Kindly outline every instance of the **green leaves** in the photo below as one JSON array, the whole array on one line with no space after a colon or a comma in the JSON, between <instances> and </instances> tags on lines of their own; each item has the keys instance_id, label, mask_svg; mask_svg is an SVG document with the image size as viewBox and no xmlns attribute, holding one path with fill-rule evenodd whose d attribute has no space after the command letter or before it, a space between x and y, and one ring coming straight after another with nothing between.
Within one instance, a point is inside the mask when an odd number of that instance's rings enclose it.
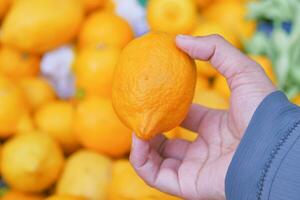
<instances>
[{"instance_id":1,"label":"green leaves","mask_svg":"<svg viewBox=\"0 0 300 200\"><path fill-rule=\"evenodd\" d=\"M259 21L266 20L272 20L273 29L272 33L269 35L259 31L255 34L251 40L246 42L245 47L246 52L252 54L265 55L271 59L275 73L276 73L278 82L278 87L285 92L291 98L300 92L300 0L263 0L263 1L252 3L249 6L250 10L249 17ZM290 33L283 29L282 24L287 21L290 21L293 26Z\"/></svg>"}]
</instances>

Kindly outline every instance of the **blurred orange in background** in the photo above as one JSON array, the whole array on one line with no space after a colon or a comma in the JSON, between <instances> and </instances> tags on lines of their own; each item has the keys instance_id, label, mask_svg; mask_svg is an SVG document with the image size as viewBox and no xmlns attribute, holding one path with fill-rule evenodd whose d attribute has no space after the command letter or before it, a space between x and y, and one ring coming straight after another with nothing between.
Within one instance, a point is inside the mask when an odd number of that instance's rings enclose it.
<instances>
[{"instance_id":1,"label":"blurred orange in background","mask_svg":"<svg viewBox=\"0 0 300 200\"><path fill-rule=\"evenodd\" d=\"M151 30L165 32L175 34L187 34L192 32L195 27L197 22L197 18L196 5L194 0L149 0L147 10L147 16L148 20Z\"/></svg>"},{"instance_id":2,"label":"blurred orange in background","mask_svg":"<svg viewBox=\"0 0 300 200\"><path fill-rule=\"evenodd\" d=\"M123 156L128 153L131 145L131 131L120 122L115 113L112 106L110 100L98 97L88 97L79 103L76 112L75 117L75 121L74 125L78 140L80 144L87 148L92 149L98 152L114 157L119 157Z\"/></svg>"},{"instance_id":3,"label":"blurred orange in background","mask_svg":"<svg viewBox=\"0 0 300 200\"><path fill-rule=\"evenodd\" d=\"M109 45L118 47L123 48L129 41L133 39L133 33L131 28L129 24L122 18L112 12L103 12L99 12L92 13L86 20L83 24L79 34L79 44L80 48L87 47L99 47Z\"/></svg>"}]
</instances>

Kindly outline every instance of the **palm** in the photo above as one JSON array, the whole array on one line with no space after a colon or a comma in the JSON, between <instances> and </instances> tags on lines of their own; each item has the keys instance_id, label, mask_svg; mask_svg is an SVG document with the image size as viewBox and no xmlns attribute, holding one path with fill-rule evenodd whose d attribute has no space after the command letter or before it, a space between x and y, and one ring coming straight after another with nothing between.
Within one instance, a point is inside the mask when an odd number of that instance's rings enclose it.
<instances>
[{"instance_id":1,"label":"palm","mask_svg":"<svg viewBox=\"0 0 300 200\"><path fill-rule=\"evenodd\" d=\"M211 63L226 77L232 93L231 98L231 105L229 111L212 110L199 105L193 105L187 117L182 125L189 129L199 133L198 137L195 142L191 143L180 139L168 140L162 136L158 136L149 142L143 141L134 136L133 146L131 154L131 161L138 174L150 185L168 193L188 199L210 200L213 199L225 199L224 188L225 176L230 162L244 132L255 110L264 97L275 89L262 71L255 62L250 60L240 52L218 37L206 38L205 45L198 41L196 50L187 44L181 44L180 47L194 58L198 58L204 60L210 59ZM229 52L229 56L224 56L224 52ZM199 52L199 48L205 50ZM237 69L238 65L244 65Z\"/></svg>"}]
</instances>

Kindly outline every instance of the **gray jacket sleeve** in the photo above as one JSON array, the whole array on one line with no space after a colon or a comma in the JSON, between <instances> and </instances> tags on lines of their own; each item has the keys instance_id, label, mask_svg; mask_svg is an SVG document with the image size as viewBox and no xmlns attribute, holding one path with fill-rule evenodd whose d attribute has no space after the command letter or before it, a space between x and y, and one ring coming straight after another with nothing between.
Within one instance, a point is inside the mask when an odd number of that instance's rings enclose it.
<instances>
[{"instance_id":1,"label":"gray jacket sleeve","mask_svg":"<svg viewBox=\"0 0 300 200\"><path fill-rule=\"evenodd\" d=\"M281 92L277 91L267 96L256 110L246 131L232 160L227 173L225 182L226 200L300 200L300 108L289 102L285 95Z\"/></svg>"}]
</instances>

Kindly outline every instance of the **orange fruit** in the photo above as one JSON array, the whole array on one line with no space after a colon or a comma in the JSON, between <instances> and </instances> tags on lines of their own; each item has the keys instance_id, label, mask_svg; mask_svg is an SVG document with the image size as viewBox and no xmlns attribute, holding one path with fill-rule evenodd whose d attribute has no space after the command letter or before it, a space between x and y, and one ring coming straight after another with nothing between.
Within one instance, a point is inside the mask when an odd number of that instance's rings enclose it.
<instances>
[{"instance_id":1,"label":"orange fruit","mask_svg":"<svg viewBox=\"0 0 300 200\"><path fill-rule=\"evenodd\" d=\"M222 36L233 45L237 47L239 47L241 46L239 38L234 34L230 30L228 27L224 26L220 23L216 21L204 20L201 21L201 22L193 32L192 35L197 36L204 36L212 34L218 34Z\"/></svg>"},{"instance_id":2,"label":"orange fruit","mask_svg":"<svg viewBox=\"0 0 300 200\"><path fill-rule=\"evenodd\" d=\"M207 89L210 88L210 84L209 79L206 79L208 78L202 76L198 76L197 79L195 92L196 91L203 89Z\"/></svg>"},{"instance_id":3,"label":"orange fruit","mask_svg":"<svg viewBox=\"0 0 300 200\"><path fill-rule=\"evenodd\" d=\"M195 141L197 137L197 133L194 132L184 128L180 127L177 127L175 128L170 131L165 133L164 135L169 139L177 139L175 138L186 140L191 142Z\"/></svg>"},{"instance_id":4,"label":"orange fruit","mask_svg":"<svg viewBox=\"0 0 300 200\"><path fill-rule=\"evenodd\" d=\"M20 134L7 141L3 146L1 167L3 179L12 188L25 192L41 192L49 188L58 178L63 166L64 158L60 148L58 146L51 138L44 133L38 132L32 132L24 134Z\"/></svg>"},{"instance_id":5,"label":"orange fruit","mask_svg":"<svg viewBox=\"0 0 300 200\"><path fill-rule=\"evenodd\" d=\"M104 156L95 152L88 150L81 150L76 152L69 157L67 161L63 172L60 178L57 183L56 188L56 195L72 195L76 196L83 197L89 200L107 200L108 190L109 184L111 180L111 171L112 165L111 160Z\"/></svg>"},{"instance_id":6,"label":"orange fruit","mask_svg":"<svg viewBox=\"0 0 300 200\"><path fill-rule=\"evenodd\" d=\"M179 130L178 131L177 138L183 139L191 142L195 141L198 135L198 133L196 133L187 129L180 127L178 127Z\"/></svg>"},{"instance_id":7,"label":"orange fruit","mask_svg":"<svg viewBox=\"0 0 300 200\"><path fill-rule=\"evenodd\" d=\"M150 198L154 200L156 199L169 200L179 200L179 198L174 197L170 195L163 193L149 186L136 174L128 160L122 159L124 160L118 160L114 162L112 170L113 170L112 176L112 180L110 185L109 194L109 200L118 200L122 199L139 200L143 199Z\"/></svg>"},{"instance_id":8,"label":"orange fruit","mask_svg":"<svg viewBox=\"0 0 300 200\"><path fill-rule=\"evenodd\" d=\"M35 110L41 106L55 99L55 93L52 87L47 80L41 77L33 77L29 78L26 78L21 80L20 85L23 90L28 103L32 110Z\"/></svg>"},{"instance_id":9,"label":"orange fruit","mask_svg":"<svg viewBox=\"0 0 300 200\"><path fill-rule=\"evenodd\" d=\"M5 138L9 136L10 136L16 132L18 123L21 118L27 111L27 106L24 97L20 88L14 83L6 78L0 76L0 131L0 138Z\"/></svg>"},{"instance_id":10,"label":"orange fruit","mask_svg":"<svg viewBox=\"0 0 300 200\"><path fill-rule=\"evenodd\" d=\"M216 0L195 0L199 8L203 9L204 8L208 6L214 2Z\"/></svg>"},{"instance_id":11,"label":"orange fruit","mask_svg":"<svg viewBox=\"0 0 300 200\"><path fill-rule=\"evenodd\" d=\"M20 119L17 125L17 129L16 132L17 134L22 133L30 132L34 130L35 128L35 127L32 117L29 112L28 114L27 111Z\"/></svg>"},{"instance_id":12,"label":"orange fruit","mask_svg":"<svg viewBox=\"0 0 300 200\"><path fill-rule=\"evenodd\" d=\"M163 33L152 32L134 40L124 48L121 55L115 71L112 94L113 105L117 114L125 125L135 131L138 136L143 139L149 139L159 133L166 132L177 126L182 122L186 115L190 106L193 97L196 81L196 68L193 60L175 46L175 36Z\"/></svg>"},{"instance_id":13,"label":"orange fruit","mask_svg":"<svg viewBox=\"0 0 300 200\"><path fill-rule=\"evenodd\" d=\"M0 0L0 19L2 19L5 15L9 8L10 4L10 0Z\"/></svg>"},{"instance_id":14,"label":"orange fruit","mask_svg":"<svg viewBox=\"0 0 300 200\"><path fill-rule=\"evenodd\" d=\"M72 40L76 35L79 29L84 16L84 7L81 1L75 0L35 0L25 1L15 1L12 6L9 13L6 16L3 22L1 37L3 43L26 52L35 53L43 53Z\"/></svg>"},{"instance_id":15,"label":"orange fruit","mask_svg":"<svg viewBox=\"0 0 300 200\"><path fill-rule=\"evenodd\" d=\"M215 90L219 93L225 98L228 99L230 97L230 93L231 93L227 82L225 78L221 75L219 75L221 74L217 75L214 81L213 86L214 90Z\"/></svg>"},{"instance_id":16,"label":"orange fruit","mask_svg":"<svg viewBox=\"0 0 300 200\"><path fill-rule=\"evenodd\" d=\"M11 190L8 192L3 196L2 196L1 200L43 200L44 198L42 196L38 195L23 193L15 190Z\"/></svg>"},{"instance_id":17,"label":"orange fruit","mask_svg":"<svg viewBox=\"0 0 300 200\"><path fill-rule=\"evenodd\" d=\"M203 89L195 94L193 102L196 103L200 104L207 107L215 109L228 109L229 105L229 102L220 94L216 91L211 89Z\"/></svg>"},{"instance_id":18,"label":"orange fruit","mask_svg":"<svg viewBox=\"0 0 300 200\"><path fill-rule=\"evenodd\" d=\"M75 117L75 130L77 137L78 141L85 147L113 157L119 157L129 152L131 144L131 134L130 130L125 127L119 120L113 110L110 100L102 98L96 97L88 97L80 102L79 102Z\"/></svg>"},{"instance_id":19,"label":"orange fruit","mask_svg":"<svg viewBox=\"0 0 300 200\"><path fill-rule=\"evenodd\" d=\"M205 61L197 60L196 59L195 64L196 62L197 72L199 76L203 76L207 78L211 78L217 75L218 73L218 71L209 63L211 62Z\"/></svg>"},{"instance_id":20,"label":"orange fruit","mask_svg":"<svg viewBox=\"0 0 300 200\"><path fill-rule=\"evenodd\" d=\"M120 47L124 47L134 37L133 32L129 24L122 18L118 16L112 12L97 11L89 16L85 21L82 26L82 28L79 34L79 46L82 47L92 46L94 47L106 45L110 45Z\"/></svg>"},{"instance_id":21,"label":"orange fruit","mask_svg":"<svg viewBox=\"0 0 300 200\"><path fill-rule=\"evenodd\" d=\"M81 50L78 54L75 60L74 66L76 77L76 83L77 87L84 91L87 94L97 94L105 96L110 96L114 71L114 69L120 54L120 49L115 47L107 47L100 48L86 48Z\"/></svg>"},{"instance_id":22,"label":"orange fruit","mask_svg":"<svg viewBox=\"0 0 300 200\"><path fill-rule=\"evenodd\" d=\"M38 74L40 65L40 57L35 55L27 54L29 53L20 52L14 49L4 46L3 45L0 49L0 74L4 75L5 76L14 80L19 80L20 78L34 76Z\"/></svg>"},{"instance_id":23,"label":"orange fruit","mask_svg":"<svg viewBox=\"0 0 300 200\"><path fill-rule=\"evenodd\" d=\"M277 81L276 78L275 74L272 67L272 62L265 56L253 55L251 55L249 56L259 64L261 65L261 66L264 70L266 74L275 85Z\"/></svg>"},{"instance_id":24,"label":"orange fruit","mask_svg":"<svg viewBox=\"0 0 300 200\"><path fill-rule=\"evenodd\" d=\"M247 7L245 3L244 2L236 1L226 1L222 0L214 3L210 6L204 10L203 14L207 19L211 21L215 21L221 24L229 30L238 37L242 39L248 38L252 36L256 29L256 25L254 21L251 21L246 19L247 11Z\"/></svg>"},{"instance_id":25,"label":"orange fruit","mask_svg":"<svg viewBox=\"0 0 300 200\"><path fill-rule=\"evenodd\" d=\"M297 95L296 96L292 98L292 102L297 105L300 106L300 95L299 94Z\"/></svg>"},{"instance_id":26,"label":"orange fruit","mask_svg":"<svg viewBox=\"0 0 300 200\"><path fill-rule=\"evenodd\" d=\"M45 199L46 200L87 200L86 198L74 196L68 195L55 195L51 196Z\"/></svg>"},{"instance_id":27,"label":"orange fruit","mask_svg":"<svg viewBox=\"0 0 300 200\"><path fill-rule=\"evenodd\" d=\"M86 11L90 12L97 9L104 7L105 3L106 5L107 0L83 0Z\"/></svg>"},{"instance_id":28,"label":"orange fruit","mask_svg":"<svg viewBox=\"0 0 300 200\"><path fill-rule=\"evenodd\" d=\"M197 20L197 12L196 5L194 0L149 0L147 8L147 17L151 30L158 31L175 34L186 34L191 32L195 28Z\"/></svg>"},{"instance_id":29,"label":"orange fruit","mask_svg":"<svg viewBox=\"0 0 300 200\"><path fill-rule=\"evenodd\" d=\"M71 153L79 147L79 143L77 142L73 128L74 118L75 114L75 110L70 102L60 101L57 100L46 104L41 107L36 111L35 116L35 123L38 129L48 134L58 142L66 153Z\"/></svg>"}]
</instances>

